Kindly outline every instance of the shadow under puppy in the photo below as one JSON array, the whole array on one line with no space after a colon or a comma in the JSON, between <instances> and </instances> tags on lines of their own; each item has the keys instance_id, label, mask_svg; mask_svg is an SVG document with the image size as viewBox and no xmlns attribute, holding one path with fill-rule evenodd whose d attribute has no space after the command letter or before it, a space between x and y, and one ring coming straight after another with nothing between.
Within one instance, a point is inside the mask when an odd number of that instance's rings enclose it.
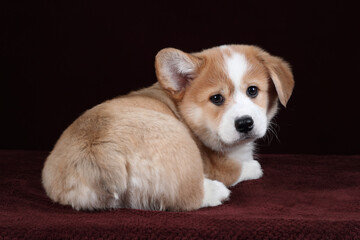
<instances>
[{"instance_id":1,"label":"shadow under puppy","mask_svg":"<svg viewBox=\"0 0 360 240\"><path fill-rule=\"evenodd\" d=\"M261 166L253 157L253 146L255 140L264 136L271 120L277 112L278 98L284 107L291 96L294 85L292 73L287 63L280 58L270 55L258 47L245 45L226 45L190 54L171 48L163 49L157 54L155 63L158 82L150 87L105 102L87 111L70 125L63 133L45 163L42 174L43 185L48 196L54 201L78 209L88 210L126 207L140 209L183 211L219 205L229 197L230 192L227 187L245 180L256 179L262 176Z\"/></svg>"}]
</instances>

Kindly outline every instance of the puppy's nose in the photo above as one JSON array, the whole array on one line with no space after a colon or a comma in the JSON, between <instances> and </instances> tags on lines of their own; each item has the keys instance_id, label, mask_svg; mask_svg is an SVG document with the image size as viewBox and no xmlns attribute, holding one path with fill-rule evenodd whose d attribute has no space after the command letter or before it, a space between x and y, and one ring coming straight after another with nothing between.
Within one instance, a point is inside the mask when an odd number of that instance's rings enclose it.
<instances>
[{"instance_id":1,"label":"puppy's nose","mask_svg":"<svg viewBox=\"0 0 360 240\"><path fill-rule=\"evenodd\" d=\"M246 133L252 130L254 126L254 122L252 118L250 116L246 115L240 118L235 120L235 127L237 131L242 133Z\"/></svg>"}]
</instances>

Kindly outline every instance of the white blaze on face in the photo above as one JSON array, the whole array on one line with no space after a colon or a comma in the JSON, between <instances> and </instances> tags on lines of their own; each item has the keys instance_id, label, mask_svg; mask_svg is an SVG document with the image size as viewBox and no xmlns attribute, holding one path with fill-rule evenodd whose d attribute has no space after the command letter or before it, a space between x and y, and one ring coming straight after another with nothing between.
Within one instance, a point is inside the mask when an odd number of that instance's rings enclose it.
<instances>
[{"instance_id":1,"label":"white blaze on face","mask_svg":"<svg viewBox=\"0 0 360 240\"><path fill-rule=\"evenodd\" d=\"M228 108L224 113L218 129L219 136L224 143L231 144L240 140L244 140L248 137L257 138L264 136L267 128L267 122L266 111L251 100L246 94L246 90L248 86L244 86L243 80L244 76L251 68L251 66L244 55L239 53L233 53L229 56L224 55L225 62L225 66L228 75L234 86L235 90L232 96L232 99L228 99L231 103ZM235 120L246 115L252 117L254 124L254 128L247 134L238 132L235 128ZM243 85L242 90L239 88Z\"/></svg>"},{"instance_id":2,"label":"white blaze on face","mask_svg":"<svg viewBox=\"0 0 360 240\"><path fill-rule=\"evenodd\" d=\"M239 88L243 78L246 73L251 67L248 63L244 55L242 54L237 53L233 53L230 57L225 57L226 70L227 70L228 75L232 81L234 85L236 90L240 90L237 88Z\"/></svg>"}]
</instances>

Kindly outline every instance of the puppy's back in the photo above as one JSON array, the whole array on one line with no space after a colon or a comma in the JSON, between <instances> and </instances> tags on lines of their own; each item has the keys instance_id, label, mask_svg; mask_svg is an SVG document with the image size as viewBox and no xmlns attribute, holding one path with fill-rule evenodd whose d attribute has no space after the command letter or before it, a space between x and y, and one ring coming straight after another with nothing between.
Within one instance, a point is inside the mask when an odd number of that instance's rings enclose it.
<instances>
[{"instance_id":1,"label":"puppy's back","mask_svg":"<svg viewBox=\"0 0 360 240\"><path fill-rule=\"evenodd\" d=\"M76 209L98 209L124 207L144 209L153 209L188 210L200 207L203 194L203 183L202 166L200 154L186 127L175 116L173 112L166 104L145 94L133 94L128 96L110 100L87 111L65 130L47 159L43 171L43 185L49 197L55 201L65 205L70 205Z\"/></svg>"}]
</instances>

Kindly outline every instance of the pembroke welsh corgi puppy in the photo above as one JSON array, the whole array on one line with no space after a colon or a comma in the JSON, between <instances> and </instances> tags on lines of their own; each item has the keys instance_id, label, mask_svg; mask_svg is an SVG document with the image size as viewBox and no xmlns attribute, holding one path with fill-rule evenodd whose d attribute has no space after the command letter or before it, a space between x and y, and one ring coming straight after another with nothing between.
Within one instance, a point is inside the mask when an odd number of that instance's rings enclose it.
<instances>
[{"instance_id":1,"label":"pembroke welsh corgi puppy","mask_svg":"<svg viewBox=\"0 0 360 240\"><path fill-rule=\"evenodd\" d=\"M291 96L294 85L293 76L288 64L279 57L272 56L258 47L245 45L226 45L190 54L171 48L163 49L157 54L155 64L158 82L150 87L105 102L87 111L70 125L63 133L45 163L42 174L42 182L48 196L54 201L78 209L88 210L116 208L129 208L159 210L183 211L218 205L229 198L230 192L227 188L245 180L260 178L263 173L260 165L253 157L253 148L255 140L264 136L271 120L277 112L279 99L280 103L285 106Z\"/></svg>"}]
</instances>

